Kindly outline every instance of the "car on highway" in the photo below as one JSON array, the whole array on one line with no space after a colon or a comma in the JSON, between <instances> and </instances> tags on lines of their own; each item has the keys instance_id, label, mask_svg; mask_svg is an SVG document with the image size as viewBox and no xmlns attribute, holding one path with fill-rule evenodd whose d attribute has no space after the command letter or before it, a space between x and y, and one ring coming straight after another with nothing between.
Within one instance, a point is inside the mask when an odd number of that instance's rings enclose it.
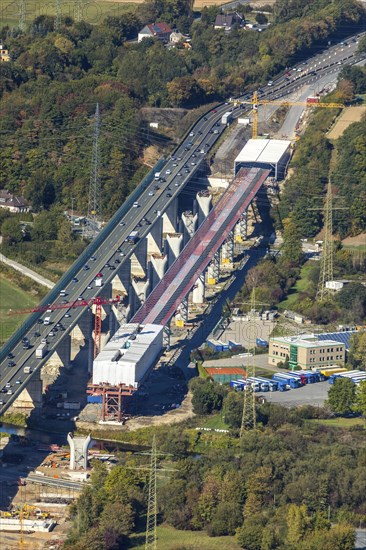
<instances>
[{"instance_id":1,"label":"car on highway","mask_svg":"<svg viewBox=\"0 0 366 550\"><path fill-rule=\"evenodd\" d=\"M166 197L167 196L169 198L173 197L172 196L171 193L167 193Z\"/></svg>"},{"instance_id":2,"label":"car on highway","mask_svg":"<svg viewBox=\"0 0 366 550\"><path fill-rule=\"evenodd\" d=\"M123 256L124 258L125 254L124 252L120 252L119 254L122 258Z\"/></svg>"},{"instance_id":3,"label":"car on highway","mask_svg":"<svg viewBox=\"0 0 366 550\"><path fill-rule=\"evenodd\" d=\"M41 335L37 330L34 334L35 339L36 338L39 338Z\"/></svg>"},{"instance_id":4,"label":"car on highway","mask_svg":"<svg viewBox=\"0 0 366 550\"><path fill-rule=\"evenodd\" d=\"M17 379L16 382L17 385L21 384L21 380L19 379Z\"/></svg>"},{"instance_id":5,"label":"car on highway","mask_svg":"<svg viewBox=\"0 0 366 550\"><path fill-rule=\"evenodd\" d=\"M70 318L71 316L71 314L70 313L66 313L65 316L65 318Z\"/></svg>"},{"instance_id":6,"label":"car on highway","mask_svg":"<svg viewBox=\"0 0 366 550\"><path fill-rule=\"evenodd\" d=\"M7 392L8 395L12 395L13 393L12 389L9 389Z\"/></svg>"},{"instance_id":7,"label":"car on highway","mask_svg":"<svg viewBox=\"0 0 366 550\"><path fill-rule=\"evenodd\" d=\"M190 132L189 136L192 137L195 135L193 131L191 132Z\"/></svg>"},{"instance_id":8,"label":"car on highway","mask_svg":"<svg viewBox=\"0 0 366 550\"><path fill-rule=\"evenodd\" d=\"M118 224L121 226L125 226L125 222L122 221Z\"/></svg>"},{"instance_id":9,"label":"car on highway","mask_svg":"<svg viewBox=\"0 0 366 550\"><path fill-rule=\"evenodd\" d=\"M113 270L111 271L116 270L116 267L112 265L111 267L110 265L110 270Z\"/></svg>"},{"instance_id":10,"label":"car on highway","mask_svg":"<svg viewBox=\"0 0 366 550\"><path fill-rule=\"evenodd\" d=\"M136 200L133 204L134 209L135 208L138 208L139 206L139 204Z\"/></svg>"},{"instance_id":11,"label":"car on highway","mask_svg":"<svg viewBox=\"0 0 366 550\"><path fill-rule=\"evenodd\" d=\"M121 263L119 259L117 257L115 260L115 263L120 264Z\"/></svg>"},{"instance_id":12,"label":"car on highway","mask_svg":"<svg viewBox=\"0 0 366 550\"><path fill-rule=\"evenodd\" d=\"M80 295L77 299L77 301L83 301L83 297L81 296Z\"/></svg>"},{"instance_id":13,"label":"car on highway","mask_svg":"<svg viewBox=\"0 0 366 550\"><path fill-rule=\"evenodd\" d=\"M8 383L6 383L5 388L9 389L10 387L11 389L11 385L8 381Z\"/></svg>"},{"instance_id":14,"label":"car on highway","mask_svg":"<svg viewBox=\"0 0 366 550\"><path fill-rule=\"evenodd\" d=\"M154 197L154 192L151 191L147 194L152 197L153 195Z\"/></svg>"},{"instance_id":15,"label":"car on highway","mask_svg":"<svg viewBox=\"0 0 366 550\"><path fill-rule=\"evenodd\" d=\"M85 264L83 269L87 271L88 269L89 271L89 267L86 263L86 266Z\"/></svg>"},{"instance_id":16,"label":"car on highway","mask_svg":"<svg viewBox=\"0 0 366 550\"><path fill-rule=\"evenodd\" d=\"M13 353L9 353L8 356L9 359L13 359L14 358L14 354Z\"/></svg>"},{"instance_id":17,"label":"car on highway","mask_svg":"<svg viewBox=\"0 0 366 550\"><path fill-rule=\"evenodd\" d=\"M16 363L13 361L9 361L8 363L8 367L14 367Z\"/></svg>"},{"instance_id":18,"label":"car on highway","mask_svg":"<svg viewBox=\"0 0 366 550\"><path fill-rule=\"evenodd\" d=\"M96 257L95 256L91 256L90 259L90 261L94 262L95 260L96 262Z\"/></svg>"},{"instance_id":19,"label":"car on highway","mask_svg":"<svg viewBox=\"0 0 366 550\"><path fill-rule=\"evenodd\" d=\"M171 170L169 169L167 169L166 172L167 175L170 175L171 174Z\"/></svg>"}]
</instances>

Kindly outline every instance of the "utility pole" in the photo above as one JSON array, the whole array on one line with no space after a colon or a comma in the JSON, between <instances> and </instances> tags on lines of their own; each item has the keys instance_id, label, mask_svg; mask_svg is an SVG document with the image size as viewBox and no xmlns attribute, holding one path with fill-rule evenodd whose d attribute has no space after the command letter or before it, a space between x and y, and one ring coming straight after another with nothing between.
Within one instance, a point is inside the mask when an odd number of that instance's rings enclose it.
<instances>
[{"instance_id":1,"label":"utility pole","mask_svg":"<svg viewBox=\"0 0 366 550\"><path fill-rule=\"evenodd\" d=\"M55 0L55 14L54 27L54 31L57 32L59 31L61 24L61 0Z\"/></svg>"},{"instance_id":2,"label":"utility pole","mask_svg":"<svg viewBox=\"0 0 366 550\"><path fill-rule=\"evenodd\" d=\"M243 391L244 393L244 399L242 419L240 433L240 439L246 431L256 428L256 419L255 396L253 385L253 383L249 384L247 383ZM253 333L254 342L253 340L253 346L251 350L253 354L253 364L254 362L256 342L255 310L256 305L255 296L255 286L253 286L251 297L249 316L248 334L250 341ZM251 357L249 357L249 351L251 346L251 342L249 342L248 349L248 360L245 379L247 380L250 378L255 377L255 365L249 365Z\"/></svg>"},{"instance_id":3,"label":"utility pole","mask_svg":"<svg viewBox=\"0 0 366 550\"><path fill-rule=\"evenodd\" d=\"M97 103L95 112L94 133L93 147L92 154L89 190L88 207L86 224L84 226L84 236L87 226L91 225L89 233L95 236L98 231L98 220L100 213L101 187L99 168L99 147L100 125L100 116L99 103Z\"/></svg>"},{"instance_id":4,"label":"utility pole","mask_svg":"<svg viewBox=\"0 0 366 550\"><path fill-rule=\"evenodd\" d=\"M24 33L26 30L26 13L25 0L20 0L19 7L19 28L22 33Z\"/></svg>"},{"instance_id":5,"label":"utility pole","mask_svg":"<svg viewBox=\"0 0 366 550\"><path fill-rule=\"evenodd\" d=\"M326 283L333 280L334 247L333 244L333 210L347 210L347 207L333 207L333 201L332 188L330 178L328 181L325 202L323 209L324 217L324 232L323 249L320 261L320 272L317 293L315 298L319 301L323 301L326 296L332 293L332 289L326 287ZM309 210L319 210L319 208L309 208Z\"/></svg>"},{"instance_id":6,"label":"utility pole","mask_svg":"<svg viewBox=\"0 0 366 550\"><path fill-rule=\"evenodd\" d=\"M156 487L157 471L157 461L156 440L154 434L152 443L151 454L150 471L148 493L148 507L147 514L146 535L145 550L157 550L157 491Z\"/></svg>"}]
</instances>

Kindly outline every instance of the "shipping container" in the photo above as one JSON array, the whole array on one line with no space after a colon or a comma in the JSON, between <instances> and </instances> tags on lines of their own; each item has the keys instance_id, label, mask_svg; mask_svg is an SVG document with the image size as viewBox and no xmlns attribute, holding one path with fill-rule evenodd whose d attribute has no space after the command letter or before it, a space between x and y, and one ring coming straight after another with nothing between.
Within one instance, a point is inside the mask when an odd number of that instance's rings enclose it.
<instances>
[{"instance_id":1,"label":"shipping container","mask_svg":"<svg viewBox=\"0 0 366 550\"><path fill-rule=\"evenodd\" d=\"M223 124L230 124L230 123L232 119L232 113L229 111L222 115L221 122Z\"/></svg>"},{"instance_id":2,"label":"shipping container","mask_svg":"<svg viewBox=\"0 0 366 550\"><path fill-rule=\"evenodd\" d=\"M211 349L216 352L220 352L223 350L222 347L222 343L216 340L207 340L207 346Z\"/></svg>"},{"instance_id":3,"label":"shipping container","mask_svg":"<svg viewBox=\"0 0 366 550\"><path fill-rule=\"evenodd\" d=\"M92 403L101 404L102 402L102 395L88 395L87 398L87 403Z\"/></svg>"}]
</instances>

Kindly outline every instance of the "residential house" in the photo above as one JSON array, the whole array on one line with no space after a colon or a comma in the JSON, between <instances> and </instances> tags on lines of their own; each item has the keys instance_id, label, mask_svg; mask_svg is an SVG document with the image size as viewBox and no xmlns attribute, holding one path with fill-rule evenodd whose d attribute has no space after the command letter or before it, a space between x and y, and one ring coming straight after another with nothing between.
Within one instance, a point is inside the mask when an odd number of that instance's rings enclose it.
<instances>
[{"instance_id":1,"label":"residential house","mask_svg":"<svg viewBox=\"0 0 366 550\"><path fill-rule=\"evenodd\" d=\"M3 44L0 43L0 62L8 62L11 60L10 57L8 49L5 48Z\"/></svg>"},{"instance_id":2,"label":"residential house","mask_svg":"<svg viewBox=\"0 0 366 550\"><path fill-rule=\"evenodd\" d=\"M30 208L28 203L23 197L19 197L12 194L6 190L0 190L0 207L5 208L14 213L29 212Z\"/></svg>"},{"instance_id":3,"label":"residential house","mask_svg":"<svg viewBox=\"0 0 366 550\"><path fill-rule=\"evenodd\" d=\"M245 21L244 17L240 14L236 12L232 13L222 14L217 15L214 25L214 29L223 29L227 31L231 31L234 26L239 26L241 27L245 25Z\"/></svg>"},{"instance_id":4,"label":"residential house","mask_svg":"<svg viewBox=\"0 0 366 550\"><path fill-rule=\"evenodd\" d=\"M138 42L141 42L145 38L154 38L156 37L164 42L169 42L171 34L172 34L172 30L169 25L163 22L159 22L157 23L149 24L144 27L138 34Z\"/></svg>"}]
</instances>

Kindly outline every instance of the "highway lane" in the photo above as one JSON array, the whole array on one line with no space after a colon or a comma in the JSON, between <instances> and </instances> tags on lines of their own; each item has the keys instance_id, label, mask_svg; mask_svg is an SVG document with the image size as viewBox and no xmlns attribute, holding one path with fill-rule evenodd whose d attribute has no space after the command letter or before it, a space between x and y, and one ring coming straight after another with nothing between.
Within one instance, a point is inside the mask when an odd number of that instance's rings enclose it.
<instances>
[{"instance_id":1,"label":"highway lane","mask_svg":"<svg viewBox=\"0 0 366 550\"><path fill-rule=\"evenodd\" d=\"M153 224L157 210L163 212L188 181L199 163L220 137L225 128L220 122L222 114L233 107L223 103L199 119L192 130L193 135L187 135L171 156L166 161L161 171L161 175L165 180L158 183L160 189L158 193L154 188L157 182L153 180L146 186L140 188L139 207L130 209L118 222L94 255L96 261L88 261L88 270L81 268L76 273L69 272L67 283L65 284L66 298L60 297L52 303L59 303L64 299L73 302L80 296L87 300L97 296L101 291L93 285L95 277L99 272L103 273L105 285L116 275L115 270L107 266L120 267L131 255L136 247L124 242L130 232L137 228L137 223L142 223L142 227L138 228L142 237L147 234L151 226L144 225L141 218L146 218ZM55 336L48 338L50 350L55 349L65 335L70 332L84 312L84 308L74 308L41 313L38 318L43 319L48 316L51 318L51 325L38 324L36 320L27 332L32 348L23 350L21 336L11 351L15 358L4 357L0 364L0 390L10 383L12 394L0 393L0 415L4 412L30 380L32 375L23 373L24 366L30 366L33 371L39 369L48 359L40 360L35 358L35 351L42 338L46 337L56 324L61 322L65 330L54 331ZM293 80L284 74L273 80L273 85L262 89L261 95L269 98L293 92L296 88L333 70L328 61L333 57L336 64L356 61L355 51L358 45L355 41L349 46L339 45L329 48L327 57L323 52L307 61L307 67L298 78L293 70ZM244 111L239 107L232 109L235 118ZM14 367L8 367L9 361L14 361ZM116 264L117 258L122 263ZM75 276L77 281L71 282ZM206 153L201 154L203 148Z\"/></svg>"}]
</instances>

